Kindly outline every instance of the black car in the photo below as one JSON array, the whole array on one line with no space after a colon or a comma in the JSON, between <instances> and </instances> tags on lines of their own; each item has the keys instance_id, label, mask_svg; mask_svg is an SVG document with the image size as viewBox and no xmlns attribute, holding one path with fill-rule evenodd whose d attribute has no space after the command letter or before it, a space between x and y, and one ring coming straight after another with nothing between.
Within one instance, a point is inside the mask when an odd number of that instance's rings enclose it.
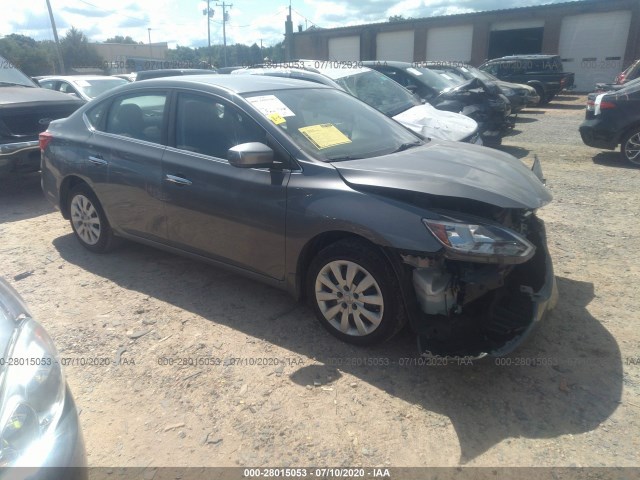
<instances>
[{"instance_id":1,"label":"black car","mask_svg":"<svg viewBox=\"0 0 640 480\"><path fill-rule=\"evenodd\" d=\"M49 334L32 316L20 296L10 285L0 277L0 380L0 478L27 478L53 480L87 480L85 447L78 417L78 411L64 376L59 355Z\"/></svg>"},{"instance_id":2,"label":"black car","mask_svg":"<svg viewBox=\"0 0 640 480\"><path fill-rule=\"evenodd\" d=\"M380 60L360 62L367 67L379 71L414 93L424 100L440 110L450 111L467 115L478 123L484 143L489 146L500 145L502 136L514 125L509 118L511 112L511 106L509 101L496 87L492 89L480 80L476 79L461 83L454 79L448 79L429 69L421 64Z\"/></svg>"},{"instance_id":3,"label":"black car","mask_svg":"<svg viewBox=\"0 0 640 480\"><path fill-rule=\"evenodd\" d=\"M621 144L621 152L624 157L635 166L640 166L640 82L630 82L626 87L620 90L600 94L594 93L589 94L585 119L579 128L583 142L589 146L602 149L614 150L617 146Z\"/></svg>"},{"instance_id":4,"label":"black car","mask_svg":"<svg viewBox=\"0 0 640 480\"><path fill-rule=\"evenodd\" d=\"M574 73L564 72L560 55L530 54L531 55L512 55L490 60L481 65L479 69L487 72L504 81L526 84L534 88L540 97L539 105L543 105L548 103L558 94L564 90L568 90L574 87Z\"/></svg>"},{"instance_id":5,"label":"black car","mask_svg":"<svg viewBox=\"0 0 640 480\"><path fill-rule=\"evenodd\" d=\"M118 238L126 238L216 264L282 288L297 298L306 298L322 325L337 338L363 346L390 338L408 321L425 351L480 356L486 354L501 355L515 348L554 302L555 281L543 225L534 212L552 199L539 177L512 155L478 146L441 140L425 140L361 101L340 90L305 81L250 75L205 75L134 82L82 108L67 120L54 122L42 136L42 185L47 198L60 208L82 246L97 253L113 249Z\"/></svg>"},{"instance_id":6,"label":"black car","mask_svg":"<svg viewBox=\"0 0 640 480\"><path fill-rule=\"evenodd\" d=\"M51 120L66 117L80 107L84 102L78 98L73 98L67 94L38 87L31 79L1 56L0 59L0 177L7 176L17 173L22 173L38 171L40 167L40 154L38 146L38 134L46 129Z\"/></svg>"},{"instance_id":7,"label":"black car","mask_svg":"<svg viewBox=\"0 0 640 480\"><path fill-rule=\"evenodd\" d=\"M515 115L528 106L538 105L540 98L534 88L524 84L520 84L502 81L488 73L470 65L457 62L423 62L427 68L438 73L446 78L457 80L462 83L478 78L486 85L490 87L499 89L501 93L507 97L511 105L511 113Z\"/></svg>"}]
</instances>

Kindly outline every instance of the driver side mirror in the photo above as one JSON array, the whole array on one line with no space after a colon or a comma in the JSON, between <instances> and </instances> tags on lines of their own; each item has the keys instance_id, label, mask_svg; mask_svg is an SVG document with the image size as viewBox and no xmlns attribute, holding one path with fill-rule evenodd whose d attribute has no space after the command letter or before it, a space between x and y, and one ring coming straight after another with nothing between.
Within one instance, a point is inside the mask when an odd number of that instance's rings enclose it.
<instances>
[{"instance_id":1,"label":"driver side mirror","mask_svg":"<svg viewBox=\"0 0 640 480\"><path fill-rule=\"evenodd\" d=\"M237 145L229 149L227 153L227 159L232 166L239 168L269 168L274 166L274 153L272 149L263 143L255 142L250 142Z\"/></svg>"}]
</instances>

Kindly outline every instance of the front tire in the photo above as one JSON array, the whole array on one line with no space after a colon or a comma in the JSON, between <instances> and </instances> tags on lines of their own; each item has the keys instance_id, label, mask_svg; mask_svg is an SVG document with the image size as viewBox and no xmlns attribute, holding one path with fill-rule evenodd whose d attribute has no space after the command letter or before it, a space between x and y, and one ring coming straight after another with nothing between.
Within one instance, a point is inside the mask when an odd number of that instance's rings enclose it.
<instances>
[{"instance_id":1,"label":"front tire","mask_svg":"<svg viewBox=\"0 0 640 480\"><path fill-rule=\"evenodd\" d=\"M100 203L92 190L85 184L81 184L73 188L69 195L69 200L68 209L70 217L70 222L75 235L79 242L86 248L95 253L105 253L111 250L116 246L115 237Z\"/></svg>"},{"instance_id":2,"label":"front tire","mask_svg":"<svg viewBox=\"0 0 640 480\"><path fill-rule=\"evenodd\" d=\"M631 163L636 167L640 167L640 127L636 127L628 133L623 139L621 143L621 151L624 157Z\"/></svg>"},{"instance_id":3,"label":"front tire","mask_svg":"<svg viewBox=\"0 0 640 480\"><path fill-rule=\"evenodd\" d=\"M363 241L350 239L337 242L321 250L311 263L307 276L307 297L319 321L331 334L348 343L359 345L371 345L389 339L404 326L404 309L398 280L386 257L379 251Z\"/></svg>"}]
</instances>

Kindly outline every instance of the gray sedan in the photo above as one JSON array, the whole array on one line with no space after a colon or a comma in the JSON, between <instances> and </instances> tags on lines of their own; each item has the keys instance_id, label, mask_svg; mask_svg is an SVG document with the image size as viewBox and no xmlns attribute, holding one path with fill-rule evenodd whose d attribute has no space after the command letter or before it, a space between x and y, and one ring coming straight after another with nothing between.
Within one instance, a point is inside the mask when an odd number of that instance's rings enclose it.
<instances>
[{"instance_id":1,"label":"gray sedan","mask_svg":"<svg viewBox=\"0 0 640 480\"><path fill-rule=\"evenodd\" d=\"M439 140L426 141L349 94L319 84L271 77L202 75L131 83L78 110L66 120L54 121L41 137L43 190L70 223L80 244L93 252L109 252L123 237L219 265L287 290L297 299L307 299L324 328L343 341L364 345L386 340L408 323L419 338L421 349L432 353L481 356L505 354L515 348L552 304L555 282L542 222L534 212L552 199L540 179L513 156L482 147Z\"/></svg>"}]
</instances>

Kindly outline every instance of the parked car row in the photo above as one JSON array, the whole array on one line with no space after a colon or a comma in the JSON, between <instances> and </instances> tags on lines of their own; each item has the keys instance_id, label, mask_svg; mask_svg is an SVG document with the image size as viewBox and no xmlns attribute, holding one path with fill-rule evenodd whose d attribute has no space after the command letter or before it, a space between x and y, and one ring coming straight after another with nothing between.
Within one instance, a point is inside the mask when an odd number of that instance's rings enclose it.
<instances>
[{"instance_id":1,"label":"parked car row","mask_svg":"<svg viewBox=\"0 0 640 480\"><path fill-rule=\"evenodd\" d=\"M333 68L317 61L297 60L293 67L281 68L265 66L232 70L232 74L257 74L302 79L341 88L395 119L424 134L438 138L453 138L442 134L440 125L435 131L427 126L437 118L447 118L442 112L447 112L465 115L476 122L483 144L490 146L499 146L502 138L515 123L511 114L537 102L539 98L534 88L524 85L514 85L512 89L505 85L498 85L499 80L488 80L488 75L480 71L473 76L468 69L455 75L451 75L430 65L420 65L404 62L382 61L365 61L348 68ZM374 74L371 70L382 73L413 94L413 99L404 91L384 80L382 76ZM427 110L416 108L420 103L434 107ZM516 107L512 111L512 103L505 93L511 96Z\"/></svg>"},{"instance_id":2,"label":"parked car row","mask_svg":"<svg viewBox=\"0 0 640 480\"><path fill-rule=\"evenodd\" d=\"M321 68L308 67L310 68L246 68L233 71L231 75L259 75L284 78L292 78L327 85L347 92L414 131L426 137L482 144L477 123L469 117L453 112L439 111L429 104L424 104L407 90L382 74L364 67L345 69Z\"/></svg>"}]
</instances>

